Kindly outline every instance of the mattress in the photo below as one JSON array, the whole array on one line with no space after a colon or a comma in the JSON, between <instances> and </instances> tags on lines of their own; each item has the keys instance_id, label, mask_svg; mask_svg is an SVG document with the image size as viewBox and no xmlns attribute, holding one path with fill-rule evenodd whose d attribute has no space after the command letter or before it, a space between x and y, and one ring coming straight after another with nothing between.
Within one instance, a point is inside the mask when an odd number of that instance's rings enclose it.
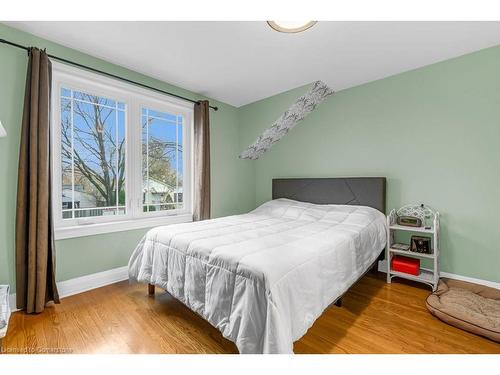
<instances>
[{"instance_id":1,"label":"mattress","mask_svg":"<svg viewBox=\"0 0 500 375\"><path fill-rule=\"evenodd\" d=\"M148 232L136 247L129 261L129 276L131 280L152 284L163 288L222 332L223 336L235 343L240 353L293 353L293 342L302 337L324 310L350 287L378 257L386 242L386 220L382 213L370 207L343 205L319 205L278 198L265 203L250 213L197 222L156 227Z\"/></svg>"}]
</instances>

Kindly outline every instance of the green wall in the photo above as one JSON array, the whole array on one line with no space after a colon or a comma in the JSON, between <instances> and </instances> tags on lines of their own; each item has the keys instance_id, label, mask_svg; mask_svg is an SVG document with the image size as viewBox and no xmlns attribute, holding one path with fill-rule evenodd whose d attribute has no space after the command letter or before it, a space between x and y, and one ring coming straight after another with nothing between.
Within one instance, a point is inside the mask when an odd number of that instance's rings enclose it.
<instances>
[{"instance_id":1,"label":"green wall","mask_svg":"<svg viewBox=\"0 0 500 375\"><path fill-rule=\"evenodd\" d=\"M386 176L388 180L388 209L396 208L409 203L425 203L439 210L441 214L442 271L493 281L500 282L500 198L498 188L500 184L500 47L495 47L339 92L330 97L268 152L255 162L255 196L256 206L271 198L271 178L283 177ZM286 109L298 97L306 91L306 86L240 108L241 146L247 146Z\"/></svg>"},{"instance_id":2,"label":"green wall","mask_svg":"<svg viewBox=\"0 0 500 375\"><path fill-rule=\"evenodd\" d=\"M442 271L500 282L500 252L496 231L500 226L500 200L497 194L500 178L500 47L495 47L339 92L329 98L268 152L256 161L239 160L237 155L280 115L293 101L307 90L306 86L239 108L213 101L221 110L211 113L212 191L213 217L248 211L270 198L272 177L384 176L388 177L388 209L396 208L404 204L424 202L438 209L442 216ZM14 287L14 222L19 138L26 67L26 53L0 44L0 117L9 135L0 139L0 270L0 283L8 282ZM63 240L57 243L57 280L64 280L125 265L132 250L146 230L135 230ZM195 99L202 98L187 91L5 26L0 24L0 37L23 44L44 47L51 53Z\"/></svg>"},{"instance_id":3,"label":"green wall","mask_svg":"<svg viewBox=\"0 0 500 375\"><path fill-rule=\"evenodd\" d=\"M0 140L0 283L10 283L14 288L14 237L18 155L27 58L25 51L0 44L0 119L9 134ZM249 179L251 175L245 171L254 168L250 162L238 160L237 156L239 151L239 130L237 122L237 109L224 103L211 100L212 104L219 106L219 112L211 111L212 216L216 217L248 211L254 205L253 192L253 182ZM147 229L61 240L56 242L57 268L57 280L63 280L126 265L131 252ZM0 24L0 37L20 44L37 46L46 48L49 53L116 74L188 97L198 100L202 97L182 89L64 47Z\"/></svg>"}]
</instances>

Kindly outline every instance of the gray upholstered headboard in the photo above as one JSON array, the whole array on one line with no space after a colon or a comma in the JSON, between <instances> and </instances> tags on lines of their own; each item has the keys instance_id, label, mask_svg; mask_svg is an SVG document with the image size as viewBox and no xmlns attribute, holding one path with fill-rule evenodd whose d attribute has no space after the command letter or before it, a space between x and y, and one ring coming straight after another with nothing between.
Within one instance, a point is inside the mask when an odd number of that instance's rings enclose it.
<instances>
[{"instance_id":1,"label":"gray upholstered headboard","mask_svg":"<svg viewBox=\"0 0 500 375\"><path fill-rule=\"evenodd\" d=\"M285 178L273 179L272 184L272 199L287 198L305 202L320 204L337 204L360 205L372 207L380 211L385 214L386 200L386 177L351 177L347 178Z\"/></svg>"}]
</instances>

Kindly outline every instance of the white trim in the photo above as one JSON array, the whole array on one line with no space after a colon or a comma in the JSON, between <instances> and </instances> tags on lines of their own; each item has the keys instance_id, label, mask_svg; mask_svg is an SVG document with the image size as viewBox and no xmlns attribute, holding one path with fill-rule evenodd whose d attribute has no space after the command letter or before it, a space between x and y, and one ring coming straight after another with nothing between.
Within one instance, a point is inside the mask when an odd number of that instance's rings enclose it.
<instances>
[{"instance_id":1,"label":"white trim","mask_svg":"<svg viewBox=\"0 0 500 375\"><path fill-rule=\"evenodd\" d=\"M89 236L93 235L118 232L166 225L191 222L193 221L192 214L186 214L178 215L168 215L146 218L110 222L57 228L55 231L55 240L59 240L71 238Z\"/></svg>"},{"instance_id":2,"label":"white trim","mask_svg":"<svg viewBox=\"0 0 500 375\"><path fill-rule=\"evenodd\" d=\"M77 294L128 279L128 266L125 266L117 268L88 275L87 275L64 281L58 282L57 286L60 298L71 296Z\"/></svg>"},{"instance_id":3,"label":"white trim","mask_svg":"<svg viewBox=\"0 0 500 375\"><path fill-rule=\"evenodd\" d=\"M53 199L52 209L54 213L55 240L157 226L192 221L192 201L193 159L192 155L193 109L192 103L103 76L63 64L53 62L53 78L52 103L59 103L62 86L75 90L93 93L125 104L123 111L125 115L125 145L126 205L125 214L94 217L62 219L61 209L62 183L61 179L60 132L60 110L52 110L52 137L53 156L52 161L53 189L52 193ZM144 213L142 203L142 171L141 130L142 113L141 108L146 107L171 113L184 118L183 129L183 209Z\"/></svg>"},{"instance_id":4,"label":"white trim","mask_svg":"<svg viewBox=\"0 0 500 375\"><path fill-rule=\"evenodd\" d=\"M128 279L128 266L124 266L104 271L71 279L64 281L58 282L57 286L60 298L63 298L98 288ZM16 304L16 294L10 294L10 306L12 312L17 311Z\"/></svg>"},{"instance_id":5,"label":"white trim","mask_svg":"<svg viewBox=\"0 0 500 375\"><path fill-rule=\"evenodd\" d=\"M500 282L497 282L486 280L465 276L460 275L446 272L440 272L440 277L448 278L473 283L481 285L486 286L500 290ZM387 267L384 260L378 262L378 271L380 272L387 273Z\"/></svg>"},{"instance_id":6,"label":"white trim","mask_svg":"<svg viewBox=\"0 0 500 375\"><path fill-rule=\"evenodd\" d=\"M194 103L186 100L148 89L129 83L113 78L89 71L63 63L55 61L51 61L52 65L52 71L56 70L69 76L75 78L85 81L89 79L100 83L104 89L111 85L125 90L150 97L154 97L162 102L166 99L177 106L189 109L193 109Z\"/></svg>"},{"instance_id":7,"label":"white trim","mask_svg":"<svg viewBox=\"0 0 500 375\"><path fill-rule=\"evenodd\" d=\"M193 113L186 111L183 112L177 111L176 118L177 114L183 117L183 179L183 208L172 210L172 214L182 215L188 213L192 213L192 185L194 173L194 167L193 163L194 159L193 154L194 147L192 147L194 126L193 121ZM135 196L142 196L135 211L134 216L140 218L161 217L165 216L165 211L149 212L143 212L142 194L142 154L135 154L139 156L137 157L134 166L136 175L133 180L139 183L134 187L136 191L140 191L141 193ZM137 107L141 116L141 127L142 125L142 109L152 110L162 112L175 112L167 106L170 103L163 103L149 99L144 98L138 102ZM142 142L142 130L139 126L135 135L139 141L133 143L139 146ZM147 116L150 116L148 112Z\"/></svg>"},{"instance_id":8,"label":"white trim","mask_svg":"<svg viewBox=\"0 0 500 375\"><path fill-rule=\"evenodd\" d=\"M479 279L466 276L459 275L445 272L440 272L441 277L443 277L473 283L482 285L486 286L500 290L500 282L497 282Z\"/></svg>"},{"instance_id":9,"label":"white trim","mask_svg":"<svg viewBox=\"0 0 500 375\"><path fill-rule=\"evenodd\" d=\"M16 294L14 293L9 295L9 305L11 312L19 311L18 310L16 307Z\"/></svg>"},{"instance_id":10,"label":"white trim","mask_svg":"<svg viewBox=\"0 0 500 375\"><path fill-rule=\"evenodd\" d=\"M60 298L64 298L73 295L129 279L128 278L128 266L121 267L75 278L63 281L57 283ZM474 283L498 289L500 290L500 283L491 281L468 277L445 272L441 272L441 276L449 278ZM12 312L17 311L16 307L16 294L10 294L10 307ZM381 268L379 263L379 272L386 272L384 267Z\"/></svg>"}]
</instances>

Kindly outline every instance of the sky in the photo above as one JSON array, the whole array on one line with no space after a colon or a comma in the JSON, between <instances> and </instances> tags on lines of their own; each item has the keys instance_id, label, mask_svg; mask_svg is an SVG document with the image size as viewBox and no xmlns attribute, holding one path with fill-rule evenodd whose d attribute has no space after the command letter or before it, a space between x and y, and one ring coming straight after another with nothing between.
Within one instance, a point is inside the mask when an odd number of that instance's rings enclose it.
<instances>
[{"instance_id":1,"label":"sky","mask_svg":"<svg viewBox=\"0 0 500 375\"><path fill-rule=\"evenodd\" d=\"M89 98L83 93L63 88L61 92L61 120L63 125L73 123L74 135L74 148L92 169L98 172L102 172L102 168L95 153L98 149L96 139L89 133L90 129L88 122L92 125L92 120L94 116L94 105L87 102ZM162 141L177 142L182 145L182 116L159 111L149 108L142 108L141 119L138 119L137 124L141 129L143 143L148 139L155 138ZM105 140L108 141L106 147L106 159L111 160L112 168L116 169L116 149L111 145L118 140L118 144L124 140L126 131L126 104L106 98L99 98L99 105L101 109L101 118L105 118ZM178 161L178 174L182 177L183 169L183 163L182 152L178 152L172 156L170 160L172 169L175 169ZM71 161L63 158L63 168L67 166L71 167ZM73 93L73 113L71 109L71 97ZM149 118L149 124L147 129L143 126L146 122ZM67 134L71 134L70 127ZM94 154L92 148L96 149Z\"/></svg>"}]
</instances>

